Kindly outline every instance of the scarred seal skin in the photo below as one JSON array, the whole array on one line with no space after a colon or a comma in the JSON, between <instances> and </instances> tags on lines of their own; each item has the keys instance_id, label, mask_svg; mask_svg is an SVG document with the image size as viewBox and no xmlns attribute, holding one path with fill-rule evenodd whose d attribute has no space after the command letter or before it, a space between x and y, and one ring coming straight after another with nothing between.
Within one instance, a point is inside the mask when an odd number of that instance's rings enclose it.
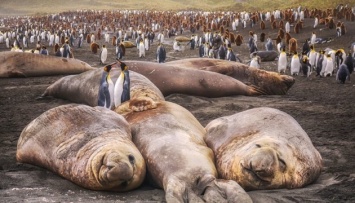
<instances>
[{"instance_id":1,"label":"scarred seal skin","mask_svg":"<svg viewBox=\"0 0 355 203\"><path fill-rule=\"evenodd\" d=\"M131 133L129 125L123 117L110 110L100 107L91 107L84 105L69 104L57 107L49 110L44 113L27 125L22 132L18 141L16 157L19 162L27 163L43 167L52 171L82 187L93 190L126 191L131 190L140 186L144 179L146 171L144 159L136 147L131 140Z\"/></svg>"},{"instance_id":2,"label":"scarred seal skin","mask_svg":"<svg viewBox=\"0 0 355 203\"><path fill-rule=\"evenodd\" d=\"M23 52L16 52L6 51L4 52L0 52L0 77L35 77L40 76L61 75L65 75L78 74L90 70L95 69L86 63L77 59L57 57Z\"/></svg>"},{"instance_id":3,"label":"scarred seal skin","mask_svg":"<svg viewBox=\"0 0 355 203\"><path fill-rule=\"evenodd\" d=\"M216 159L216 167L221 178L237 181L245 190L276 189L277 188L299 188L308 185L318 178L322 169L322 159L320 154L314 146L307 134L297 122L294 118L284 112L272 108L262 107L248 110L229 116L219 118L212 121L206 126L207 133L204 139L209 147L214 151Z\"/></svg>"}]
</instances>

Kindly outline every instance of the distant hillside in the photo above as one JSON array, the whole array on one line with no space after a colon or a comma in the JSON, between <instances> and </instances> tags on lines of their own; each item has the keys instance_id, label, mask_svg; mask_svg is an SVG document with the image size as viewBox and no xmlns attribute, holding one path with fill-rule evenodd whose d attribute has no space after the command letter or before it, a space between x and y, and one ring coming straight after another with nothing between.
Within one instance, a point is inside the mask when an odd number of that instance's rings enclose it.
<instances>
[{"instance_id":1,"label":"distant hillside","mask_svg":"<svg viewBox=\"0 0 355 203\"><path fill-rule=\"evenodd\" d=\"M252 0L222 0L224 1L216 0L150 0L146 1L136 0L1 0L0 5L0 15L13 15L55 13L64 11L82 9L94 9L98 10L109 9L109 10L116 9L143 9L164 11L171 10L187 10L194 9L212 11L221 10L244 11L242 10L252 11L257 10L262 11L276 9L294 8L300 5L304 7L322 9L335 7L339 3L355 6L354 0L345 0L341 1L327 0Z\"/></svg>"}]
</instances>

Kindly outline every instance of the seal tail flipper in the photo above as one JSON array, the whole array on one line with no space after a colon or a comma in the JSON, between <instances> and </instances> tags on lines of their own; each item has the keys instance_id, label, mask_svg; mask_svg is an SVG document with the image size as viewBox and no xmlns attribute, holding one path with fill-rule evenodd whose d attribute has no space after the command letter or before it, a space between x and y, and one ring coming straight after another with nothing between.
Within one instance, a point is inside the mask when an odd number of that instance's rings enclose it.
<instances>
[{"instance_id":1,"label":"seal tail flipper","mask_svg":"<svg viewBox=\"0 0 355 203\"><path fill-rule=\"evenodd\" d=\"M220 180L215 180L208 185L204 194L204 200L207 202L223 202L221 201L215 198L219 196L224 198L224 203L225 201L230 202L235 202L252 203L252 199L251 198L246 192L237 182L230 180L224 180L218 179Z\"/></svg>"}]
</instances>

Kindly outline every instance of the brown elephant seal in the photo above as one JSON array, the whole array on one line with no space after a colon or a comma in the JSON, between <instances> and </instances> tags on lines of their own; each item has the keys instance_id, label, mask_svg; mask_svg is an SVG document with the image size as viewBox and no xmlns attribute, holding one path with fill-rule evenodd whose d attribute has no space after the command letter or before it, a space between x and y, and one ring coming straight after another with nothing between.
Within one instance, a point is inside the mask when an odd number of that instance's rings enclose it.
<instances>
[{"instance_id":1,"label":"brown elephant seal","mask_svg":"<svg viewBox=\"0 0 355 203\"><path fill-rule=\"evenodd\" d=\"M129 125L123 117L110 110L100 107L91 107L84 105L69 104L50 109L28 124L22 132L18 141L16 158L20 162L28 163L46 168L75 183L80 186L93 190L126 191L136 188L143 182L146 170L144 159L131 140L131 133Z\"/></svg>"},{"instance_id":2,"label":"brown elephant seal","mask_svg":"<svg viewBox=\"0 0 355 203\"><path fill-rule=\"evenodd\" d=\"M0 77L35 77L40 76L61 75L78 74L90 70L95 69L86 63L77 59L71 59L44 55L40 54L36 54L23 52L15 52L8 51L4 52L0 52Z\"/></svg>"},{"instance_id":3,"label":"brown elephant seal","mask_svg":"<svg viewBox=\"0 0 355 203\"><path fill-rule=\"evenodd\" d=\"M263 94L257 87L246 85L240 81L228 76L208 71L196 70L198 69L185 68L181 66L168 66L168 65L151 62L139 61L125 61L130 70L137 72L147 77L165 96L175 93L187 94L189 95L209 97L219 97L237 95L243 95L250 96Z\"/></svg>"},{"instance_id":4,"label":"brown elephant seal","mask_svg":"<svg viewBox=\"0 0 355 203\"><path fill-rule=\"evenodd\" d=\"M175 41L182 42L187 42L191 41L191 38L183 36L177 36L176 38L175 36Z\"/></svg>"},{"instance_id":5,"label":"brown elephant seal","mask_svg":"<svg viewBox=\"0 0 355 203\"><path fill-rule=\"evenodd\" d=\"M134 42L129 41L125 41L121 42L125 48L132 48L137 46L133 43Z\"/></svg>"},{"instance_id":6,"label":"brown elephant seal","mask_svg":"<svg viewBox=\"0 0 355 203\"><path fill-rule=\"evenodd\" d=\"M216 159L216 167L221 178L237 181L244 189L249 190L284 188L299 188L311 183L319 177L322 167L322 159L320 154L315 148L307 134L297 122L289 115L279 110L271 108L262 107L248 110L229 116L219 118L212 121L206 126L207 133L204 139L209 147L214 151Z\"/></svg>"},{"instance_id":7,"label":"brown elephant seal","mask_svg":"<svg viewBox=\"0 0 355 203\"><path fill-rule=\"evenodd\" d=\"M98 106L98 95L101 77L103 72L103 68L99 69L91 70L78 75L65 76L54 83L48 87L42 95L42 97L50 96L67 100L77 103L86 104L90 106ZM144 96L149 97L154 109L154 101L164 100L164 97L157 87L143 75L130 71L130 91L131 99ZM110 74L111 79L115 83L121 72L121 69L117 67L111 69ZM147 107L147 104L143 105Z\"/></svg>"},{"instance_id":8,"label":"brown elephant seal","mask_svg":"<svg viewBox=\"0 0 355 203\"><path fill-rule=\"evenodd\" d=\"M175 67L182 67L190 69L194 69L210 71L222 74L228 76L232 77L249 86L253 87L263 94L268 95L284 95L291 88L295 81L293 77L285 75L281 75L277 73L258 69L246 65L241 63L224 60L203 58L190 58L167 62L164 64Z\"/></svg>"},{"instance_id":9,"label":"brown elephant seal","mask_svg":"<svg viewBox=\"0 0 355 203\"><path fill-rule=\"evenodd\" d=\"M131 125L133 141L142 154L146 161L148 178L165 191L167 202L251 202L250 198L246 193L235 181L221 180L217 179L217 172L214 163L213 152L206 145L203 139L206 131L192 114L184 108L176 104L164 101L158 103L157 108L140 112L131 112L124 115L126 119Z\"/></svg>"},{"instance_id":10,"label":"brown elephant seal","mask_svg":"<svg viewBox=\"0 0 355 203\"><path fill-rule=\"evenodd\" d=\"M279 56L278 52L277 52L273 50L269 51L257 51L250 54L250 59L251 57L252 59L255 52L257 57L258 56L260 57L262 62L269 61L275 61L275 59Z\"/></svg>"}]
</instances>

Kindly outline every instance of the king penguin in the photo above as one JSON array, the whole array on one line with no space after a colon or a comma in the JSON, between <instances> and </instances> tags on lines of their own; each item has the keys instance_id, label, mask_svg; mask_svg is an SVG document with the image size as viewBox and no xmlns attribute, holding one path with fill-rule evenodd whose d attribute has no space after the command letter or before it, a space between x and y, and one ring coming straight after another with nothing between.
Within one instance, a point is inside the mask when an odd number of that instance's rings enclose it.
<instances>
[{"instance_id":1,"label":"king penguin","mask_svg":"<svg viewBox=\"0 0 355 203\"><path fill-rule=\"evenodd\" d=\"M291 75L298 75L300 71L301 66L299 57L297 52L294 52L294 54L291 60Z\"/></svg>"},{"instance_id":2,"label":"king penguin","mask_svg":"<svg viewBox=\"0 0 355 203\"><path fill-rule=\"evenodd\" d=\"M280 73L284 73L286 72L287 64L287 56L284 48L283 48L279 56L278 63L278 72Z\"/></svg>"},{"instance_id":3,"label":"king penguin","mask_svg":"<svg viewBox=\"0 0 355 203\"><path fill-rule=\"evenodd\" d=\"M113 91L112 92L113 84L113 83L111 79L110 78L110 70L112 69L112 65L108 65L104 67L104 71L103 71L101 80L100 81L99 91L98 98L98 106L102 106L110 109L112 105L112 99L110 95L112 95ZM111 88L111 92L110 90Z\"/></svg>"},{"instance_id":4,"label":"king penguin","mask_svg":"<svg viewBox=\"0 0 355 203\"><path fill-rule=\"evenodd\" d=\"M128 68L126 64L120 61L121 73L117 80L115 84L114 91L114 98L115 108L119 106L122 103L126 101L130 100L130 80Z\"/></svg>"},{"instance_id":5,"label":"king penguin","mask_svg":"<svg viewBox=\"0 0 355 203\"><path fill-rule=\"evenodd\" d=\"M252 67L260 69L260 65L261 59L259 56L258 57L256 52L254 52L249 66Z\"/></svg>"},{"instance_id":6,"label":"king penguin","mask_svg":"<svg viewBox=\"0 0 355 203\"><path fill-rule=\"evenodd\" d=\"M108 54L107 49L105 45L103 45L102 48L100 55L100 64L105 64L106 60L107 60L107 56Z\"/></svg>"},{"instance_id":7,"label":"king penguin","mask_svg":"<svg viewBox=\"0 0 355 203\"><path fill-rule=\"evenodd\" d=\"M317 53L314 48L314 45L311 45L310 47L309 58L309 62L311 66L311 73L313 69L314 70L315 70L316 62Z\"/></svg>"}]
</instances>

